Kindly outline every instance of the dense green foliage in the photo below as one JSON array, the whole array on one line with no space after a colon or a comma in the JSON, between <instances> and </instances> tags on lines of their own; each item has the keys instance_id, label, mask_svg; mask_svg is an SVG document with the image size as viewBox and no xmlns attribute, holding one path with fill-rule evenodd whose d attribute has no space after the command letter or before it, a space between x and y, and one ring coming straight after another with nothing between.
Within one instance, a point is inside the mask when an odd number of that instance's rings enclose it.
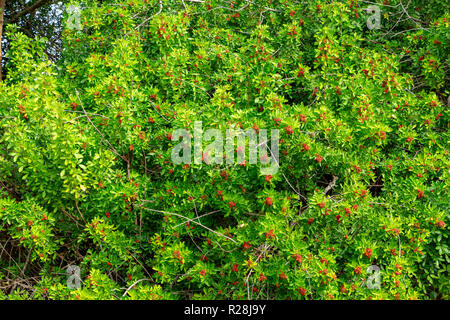
<instances>
[{"instance_id":1,"label":"dense green foliage","mask_svg":"<svg viewBox=\"0 0 450 320\"><path fill-rule=\"evenodd\" d=\"M448 108L449 22L448 8L439 1L381 1L381 29L367 29L367 1L304 1L248 0L224 1L112 0L81 3L81 31L65 26L61 58L55 65L45 54L46 39L30 39L9 25L8 77L0 86L0 299L445 299L449 298L448 257L449 160ZM186 128L193 132L194 121L202 121L204 128L229 128L280 129L280 170L272 176L260 175L260 165L173 165L170 154L176 142L170 139L173 129ZM68 288L66 269L69 265L79 265L83 282L80 289ZM380 267L381 288L368 288L370 265Z\"/></svg>"}]
</instances>

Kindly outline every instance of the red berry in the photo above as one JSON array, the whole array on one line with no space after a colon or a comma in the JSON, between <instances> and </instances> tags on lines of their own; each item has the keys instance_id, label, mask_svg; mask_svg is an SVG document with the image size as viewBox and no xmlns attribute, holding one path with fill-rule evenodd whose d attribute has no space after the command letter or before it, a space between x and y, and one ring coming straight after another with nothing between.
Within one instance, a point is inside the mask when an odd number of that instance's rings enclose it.
<instances>
[{"instance_id":1,"label":"red berry","mask_svg":"<svg viewBox=\"0 0 450 320\"><path fill-rule=\"evenodd\" d=\"M417 194L418 192L417 199L421 199L421 198L425 197L425 196L424 192L418 189L416 190Z\"/></svg>"},{"instance_id":2,"label":"red berry","mask_svg":"<svg viewBox=\"0 0 450 320\"><path fill-rule=\"evenodd\" d=\"M275 235L273 234L273 230L269 230L266 234L265 237L266 235L266 239L270 238L274 239L272 238L275 238Z\"/></svg>"},{"instance_id":3,"label":"red berry","mask_svg":"<svg viewBox=\"0 0 450 320\"><path fill-rule=\"evenodd\" d=\"M300 117L300 121L305 122L307 121L307 119L306 115L301 114L299 117Z\"/></svg>"},{"instance_id":4,"label":"red berry","mask_svg":"<svg viewBox=\"0 0 450 320\"><path fill-rule=\"evenodd\" d=\"M273 205L273 201L272 198L268 197L266 197L265 202L265 203L267 206L271 206Z\"/></svg>"},{"instance_id":5,"label":"red berry","mask_svg":"<svg viewBox=\"0 0 450 320\"><path fill-rule=\"evenodd\" d=\"M298 291L301 296L305 296L306 294L306 289L301 287L300 287L296 289Z\"/></svg>"},{"instance_id":6,"label":"red berry","mask_svg":"<svg viewBox=\"0 0 450 320\"><path fill-rule=\"evenodd\" d=\"M300 151L309 151L310 149L310 147L305 143L301 146L304 148Z\"/></svg>"}]
</instances>

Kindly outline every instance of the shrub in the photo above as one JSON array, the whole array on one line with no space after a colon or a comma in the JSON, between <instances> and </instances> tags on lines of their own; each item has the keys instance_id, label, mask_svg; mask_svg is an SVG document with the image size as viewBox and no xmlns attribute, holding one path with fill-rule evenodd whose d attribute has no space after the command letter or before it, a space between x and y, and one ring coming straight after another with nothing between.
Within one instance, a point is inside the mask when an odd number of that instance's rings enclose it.
<instances>
[{"instance_id":1,"label":"shrub","mask_svg":"<svg viewBox=\"0 0 450 320\"><path fill-rule=\"evenodd\" d=\"M444 10L426 4L410 19L401 23L383 18L383 29L370 31L366 26L367 15L362 1L233 1L190 2L129 0L92 2L82 8L81 30L66 28L63 33L64 51L56 65L47 60L43 48L46 39L31 40L13 28L7 29L11 43L8 78L0 85L0 204L1 238L7 240L0 260L4 299L448 299L448 111L446 107L449 23ZM173 164L170 154L177 143L170 138L175 129L185 128L194 133L194 121L202 121L203 129L253 128L280 129L280 167L276 175L261 175L261 165ZM81 267L81 287L73 290L66 287L68 264ZM369 266L378 266L381 281L379 289L369 286L375 276ZM402 10L399 1L392 0L392 10ZM9 285L14 279L23 279L22 286ZM421 1L411 1L411 8L418 7Z\"/></svg>"}]
</instances>

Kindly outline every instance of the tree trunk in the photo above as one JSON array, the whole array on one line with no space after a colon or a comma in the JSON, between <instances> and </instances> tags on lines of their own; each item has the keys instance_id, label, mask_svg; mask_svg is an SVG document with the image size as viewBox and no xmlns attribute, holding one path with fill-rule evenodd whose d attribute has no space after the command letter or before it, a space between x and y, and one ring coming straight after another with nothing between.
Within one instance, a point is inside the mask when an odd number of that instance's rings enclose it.
<instances>
[{"instance_id":1,"label":"tree trunk","mask_svg":"<svg viewBox=\"0 0 450 320\"><path fill-rule=\"evenodd\" d=\"M5 0L0 0L0 83L2 80L2 57L3 59L2 52L2 39L4 20L4 14L5 4Z\"/></svg>"}]
</instances>

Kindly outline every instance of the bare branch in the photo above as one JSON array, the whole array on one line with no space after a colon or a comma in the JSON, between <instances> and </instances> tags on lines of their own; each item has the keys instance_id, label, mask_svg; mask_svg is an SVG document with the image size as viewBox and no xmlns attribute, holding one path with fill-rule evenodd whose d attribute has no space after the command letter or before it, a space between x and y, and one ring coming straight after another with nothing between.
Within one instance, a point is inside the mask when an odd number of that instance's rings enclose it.
<instances>
[{"instance_id":1,"label":"bare branch","mask_svg":"<svg viewBox=\"0 0 450 320\"><path fill-rule=\"evenodd\" d=\"M142 207L143 209L155 212L162 213L170 215L172 215L188 220L186 221L192 222L198 225L199 225L207 230L225 238L232 241L232 242L237 243L235 240L210 228L198 222L193 219L188 218L180 214L174 213L158 210Z\"/></svg>"}]
</instances>

